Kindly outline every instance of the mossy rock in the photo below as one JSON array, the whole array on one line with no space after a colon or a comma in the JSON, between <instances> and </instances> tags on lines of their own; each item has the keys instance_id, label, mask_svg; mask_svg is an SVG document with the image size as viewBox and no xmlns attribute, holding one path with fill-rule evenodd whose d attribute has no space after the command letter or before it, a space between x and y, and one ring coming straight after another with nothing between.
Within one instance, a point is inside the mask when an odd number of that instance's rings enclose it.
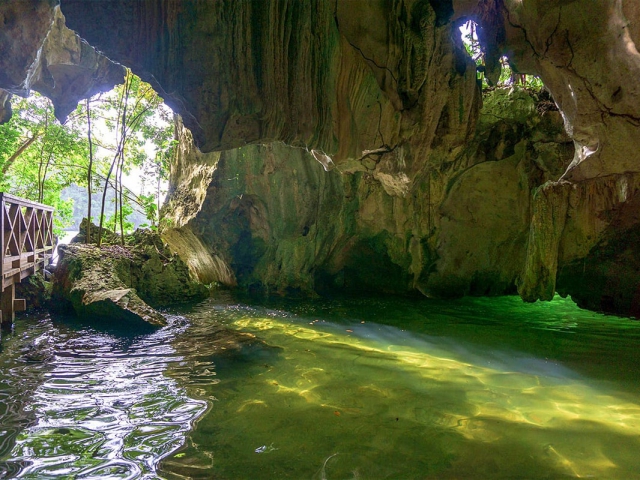
<instances>
[{"instance_id":1,"label":"mossy rock","mask_svg":"<svg viewBox=\"0 0 640 480\"><path fill-rule=\"evenodd\" d=\"M138 231L125 239L130 245L124 247L118 244L98 246L77 243L59 246L60 258L56 271L53 292L55 309L73 311L79 316L87 318L104 317L112 320L129 321L140 320L157 325L165 325L165 319L155 308L163 306L205 298L209 293L207 287L192 279L186 265L164 245L159 235L149 231Z\"/></svg>"},{"instance_id":2,"label":"mossy rock","mask_svg":"<svg viewBox=\"0 0 640 480\"><path fill-rule=\"evenodd\" d=\"M52 297L54 310L73 310L79 317L93 319L104 318L116 321L142 321L156 325L165 325L166 321L164 317L138 297L135 290L123 283L116 273L117 265L128 257L126 250L120 251L112 247L100 248L90 245L60 245L59 250L59 262L55 274L55 279Z\"/></svg>"}]
</instances>

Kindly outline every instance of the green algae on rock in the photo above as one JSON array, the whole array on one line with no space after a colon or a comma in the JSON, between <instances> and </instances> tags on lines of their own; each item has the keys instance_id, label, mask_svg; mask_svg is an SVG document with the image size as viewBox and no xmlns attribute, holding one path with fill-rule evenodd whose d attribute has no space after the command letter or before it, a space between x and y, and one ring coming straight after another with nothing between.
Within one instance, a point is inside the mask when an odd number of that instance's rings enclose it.
<instances>
[{"instance_id":1,"label":"green algae on rock","mask_svg":"<svg viewBox=\"0 0 640 480\"><path fill-rule=\"evenodd\" d=\"M77 315L85 317L103 317L128 321L135 319L159 325L165 324L165 318L154 309L171 304L205 298L210 291L202 284L192 279L187 266L166 248L159 235L149 231L139 230L126 238L130 246L108 245L101 247L76 243L59 246L60 259L56 269L53 291L54 307L60 309L72 309ZM120 238L107 230L102 236L108 238Z\"/></svg>"}]
</instances>

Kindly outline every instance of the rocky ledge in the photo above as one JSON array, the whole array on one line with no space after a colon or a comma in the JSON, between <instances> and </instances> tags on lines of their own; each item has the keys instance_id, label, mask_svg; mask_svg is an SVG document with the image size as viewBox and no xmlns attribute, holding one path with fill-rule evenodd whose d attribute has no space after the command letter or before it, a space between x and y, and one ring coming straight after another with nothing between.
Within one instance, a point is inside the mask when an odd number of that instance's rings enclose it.
<instances>
[{"instance_id":1,"label":"rocky ledge","mask_svg":"<svg viewBox=\"0 0 640 480\"><path fill-rule=\"evenodd\" d=\"M186 265L166 248L158 234L146 231L138 231L127 238L129 246L113 245L96 246L78 243L60 246L58 266L55 271L51 305L58 311L75 312L79 317L92 318L107 318L112 321L142 321L157 325L166 325L165 317L155 309L170 304L205 298L209 290L202 284L192 280Z\"/></svg>"}]
</instances>

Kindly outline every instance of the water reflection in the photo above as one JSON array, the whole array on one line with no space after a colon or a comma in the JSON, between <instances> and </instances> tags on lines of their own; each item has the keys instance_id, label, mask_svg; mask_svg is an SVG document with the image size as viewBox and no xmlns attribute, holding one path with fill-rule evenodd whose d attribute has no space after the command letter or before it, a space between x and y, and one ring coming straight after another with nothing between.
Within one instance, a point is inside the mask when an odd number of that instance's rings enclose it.
<instances>
[{"instance_id":1,"label":"water reflection","mask_svg":"<svg viewBox=\"0 0 640 480\"><path fill-rule=\"evenodd\" d=\"M640 388L639 353L640 323L582 312L564 300L554 304L526 305L515 299L468 299L448 303L380 298L293 302L219 296L170 318L170 325L160 330L135 331L115 325L90 326L85 323L41 317L18 321L16 333L2 339L0 382L0 477L45 478L341 479L544 478L640 478Z\"/></svg>"},{"instance_id":2,"label":"water reflection","mask_svg":"<svg viewBox=\"0 0 640 480\"><path fill-rule=\"evenodd\" d=\"M17 473L20 478L156 478L156 466L162 458L180 446L193 421L206 409L206 402L189 398L181 385L163 374L169 363L183 361L170 344L170 340L188 326L178 317L172 317L168 327L149 333L116 326L92 327L76 322L53 322L48 318L18 322L19 328L27 330L3 341L10 349L21 343L31 357L32 368L36 370L37 385L23 391L23 399L7 398L2 405L29 411L22 424L13 426L14 430L24 428L12 438L6 437L6 444L14 443L4 468L7 475ZM47 341L23 343L42 329L46 329ZM15 375L15 367L2 373L3 380L8 383ZM2 425L21 423L3 416ZM9 395L21 388L2 388ZM24 355L13 361L25 363Z\"/></svg>"},{"instance_id":3,"label":"water reflection","mask_svg":"<svg viewBox=\"0 0 640 480\"><path fill-rule=\"evenodd\" d=\"M9 458L16 438L21 431L36 421L35 413L28 401L35 390L44 380L44 375L49 369L46 363L42 362L32 347L48 344L52 334L50 321L33 319L28 328L21 324L17 328L14 336L5 337L0 346L0 478L14 477L22 468L22 462L2 460Z\"/></svg>"}]
</instances>

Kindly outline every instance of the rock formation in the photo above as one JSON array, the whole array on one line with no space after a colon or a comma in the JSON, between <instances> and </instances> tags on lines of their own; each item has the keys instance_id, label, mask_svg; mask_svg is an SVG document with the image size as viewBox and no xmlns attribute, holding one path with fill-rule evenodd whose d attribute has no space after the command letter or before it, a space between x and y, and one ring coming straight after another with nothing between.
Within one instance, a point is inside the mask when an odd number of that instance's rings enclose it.
<instances>
[{"instance_id":1,"label":"rock formation","mask_svg":"<svg viewBox=\"0 0 640 480\"><path fill-rule=\"evenodd\" d=\"M174 226L164 236L187 256L190 269L202 278L278 290L318 290L327 285L399 292L419 291L427 295L494 294L518 290L525 300L549 299L556 290L573 296L588 307L629 313L637 310L640 276L629 266L620 277L616 273L639 249L635 243L640 111L639 69L640 11L633 0L481 0L310 0L245 1L115 0L94 2L63 0L60 7L70 27L110 58L127 66L156 87L192 132L195 147L184 137L184 153L173 167L171 204L165 212ZM16 0L2 5L0 15L16 13L0 30L0 45L9 44L0 62L0 88L13 92L32 81L31 72L55 17L54 0L35 0L28 13ZM467 20L476 21L484 50L486 77L495 81L503 54L516 72L539 75L558 106L566 135L559 129L559 113L535 110L537 100L495 93L483 103L474 64L464 50L457 27Z\"/></svg>"},{"instance_id":2,"label":"rock formation","mask_svg":"<svg viewBox=\"0 0 640 480\"><path fill-rule=\"evenodd\" d=\"M59 311L71 311L81 318L104 319L127 322L142 321L161 326L167 322L161 314L142 301L133 288L127 287L118 274L118 265L129 258L129 252L117 246L102 250L92 246L80 245L60 245L59 250L59 263L56 269L53 294L53 309Z\"/></svg>"},{"instance_id":3,"label":"rock formation","mask_svg":"<svg viewBox=\"0 0 640 480\"><path fill-rule=\"evenodd\" d=\"M249 146L227 152L203 154L190 148L182 149L177 164L191 166L178 168L172 179L177 185L163 214L177 232L189 232L203 242L205 249L236 274L221 282L285 293L296 289L307 293L337 289L381 291L404 294L413 292L433 296L457 296L467 294L501 294L515 291L515 282L525 261L530 219L530 191L561 174L572 159L573 149L558 112L537 109L550 103L523 91L499 89L488 94L478 120L477 133L458 154L450 152L447 142L433 148L433 156L424 166L424 173L414 180L411 196L391 196L374 177L375 161L369 168L340 164L327 173L306 150L279 144ZM182 129L182 143L190 144L189 132ZM180 238L166 238L172 246L179 248Z\"/></svg>"},{"instance_id":4,"label":"rock formation","mask_svg":"<svg viewBox=\"0 0 640 480\"><path fill-rule=\"evenodd\" d=\"M0 4L0 52L0 122L6 121L10 116L9 94L28 95L30 90L34 90L48 97L53 101L56 117L63 122L80 100L110 89L124 79L124 69L99 53L66 26L64 17L54 1L35 1L9 0Z\"/></svg>"},{"instance_id":5,"label":"rock formation","mask_svg":"<svg viewBox=\"0 0 640 480\"><path fill-rule=\"evenodd\" d=\"M60 257L55 273L52 296L54 307L58 310L71 310L81 317L96 318L106 317L110 320L143 321L157 325L165 325L165 319L155 308L181 302L205 298L208 294L207 288L200 283L193 281L185 264L168 250L158 235L151 232L139 230L127 238L127 248L116 244L101 246L74 243L59 246ZM118 237L110 231L106 237ZM86 220L82 225L86 227Z\"/></svg>"},{"instance_id":6,"label":"rock formation","mask_svg":"<svg viewBox=\"0 0 640 480\"><path fill-rule=\"evenodd\" d=\"M374 176L391 195L407 195L434 138L442 116L451 148L460 148L471 133L480 101L474 64L466 54L459 36L452 36L452 25L438 17L426 1L412 3L357 0L342 2L285 0L264 2L109 1L92 4L67 0L61 4L69 26L106 55L128 66L156 88L192 132L196 145L204 152L230 149L251 143L269 143L277 141L309 150L327 169L344 162L375 163Z\"/></svg>"}]
</instances>

